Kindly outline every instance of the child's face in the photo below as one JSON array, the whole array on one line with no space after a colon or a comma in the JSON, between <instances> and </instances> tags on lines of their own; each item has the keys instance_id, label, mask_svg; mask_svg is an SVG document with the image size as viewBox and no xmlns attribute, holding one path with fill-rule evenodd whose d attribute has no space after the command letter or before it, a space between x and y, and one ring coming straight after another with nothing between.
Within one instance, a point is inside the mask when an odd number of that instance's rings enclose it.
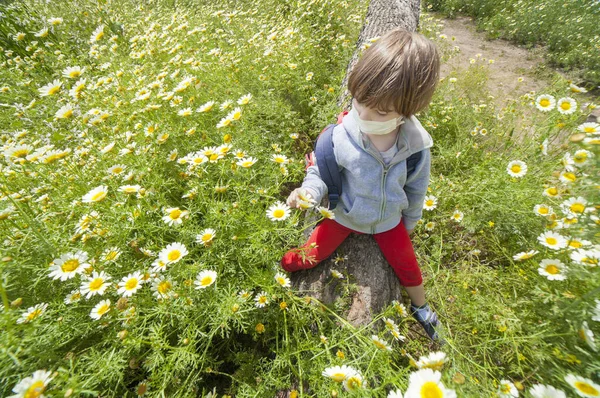
<instances>
[{"instance_id":1,"label":"child's face","mask_svg":"<svg viewBox=\"0 0 600 398\"><path fill-rule=\"evenodd\" d=\"M400 114L393 110L388 110L388 112L383 112L377 109L370 108L363 105L353 98L352 102L352 106L356 109L361 119L371 121L376 121L383 122L400 117Z\"/></svg>"}]
</instances>

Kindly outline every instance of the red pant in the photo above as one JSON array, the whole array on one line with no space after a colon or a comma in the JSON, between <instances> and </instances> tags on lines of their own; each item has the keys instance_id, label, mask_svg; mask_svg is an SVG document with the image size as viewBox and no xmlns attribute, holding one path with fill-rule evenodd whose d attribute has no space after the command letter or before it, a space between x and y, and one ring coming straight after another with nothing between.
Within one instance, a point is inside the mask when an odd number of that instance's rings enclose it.
<instances>
[{"instance_id":1,"label":"red pant","mask_svg":"<svg viewBox=\"0 0 600 398\"><path fill-rule=\"evenodd\" d=\"M294 249L287 252L282 258L280 262L283 269L289 272L312 268L330 256L341 243L353 232L359 234L363 233L348 228L330 219L324 219L316 226L309 239L300 249L305 250ZM372 234L384 256L393 269L403 286L419 286L422 282L422 276L410 238L402 220L397 226L385 232ZM308 247L315 242L315 247ZM304 252L305 260L301 259Z\"/></svg>"}]
</instances>

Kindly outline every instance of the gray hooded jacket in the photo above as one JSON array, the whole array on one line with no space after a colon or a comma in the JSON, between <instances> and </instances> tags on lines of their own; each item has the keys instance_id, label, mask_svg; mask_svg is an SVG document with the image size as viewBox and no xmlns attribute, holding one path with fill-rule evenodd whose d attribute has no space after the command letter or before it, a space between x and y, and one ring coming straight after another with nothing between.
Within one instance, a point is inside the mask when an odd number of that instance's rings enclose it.
<instances>
[{"instance_id":1,"label":"gray hooded jacket","mask_svg":"<svg viewBox=\"0 0 600 398\"><path fill-rule=\"evenodd\" d=\"M403 218L406 230L412 230L421 217L430 177L430 149L433 145L433 140L414 115L401 125L396 142L398 151L387 166L378 150L372 146L370 140L360 131L357 122L347 113L339 125L335 126L333 132L334 154L341 174L342 192L339 202L333 212L338 223L356 231L371 234L384 232L397 226ZM313 152L314 164L308 167L302 186L312 193L318 204L327 193L327 186L321 178ZM407 175L406 159L412 154L419 151L423 151L419 162L408 180Z\"/></svg>"}]
</instances>

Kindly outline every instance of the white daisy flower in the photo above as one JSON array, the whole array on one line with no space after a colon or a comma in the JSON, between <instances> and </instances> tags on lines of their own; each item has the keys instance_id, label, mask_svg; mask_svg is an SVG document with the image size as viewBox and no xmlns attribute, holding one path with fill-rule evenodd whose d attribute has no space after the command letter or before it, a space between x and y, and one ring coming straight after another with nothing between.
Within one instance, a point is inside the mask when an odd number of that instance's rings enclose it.
<instances>
[{"instance_id":1,"label":"white daisy flower","mask_svg":"<svg viewBox=\"0 0 600 398\"><path fill-rule=\"evenodd\" d=\"M584 397L596 397L600 396L600 385L596 384L592 380L575 375L570 373L565 376L565 380L575 391L579 396Z\"/></svg>"},{"instance_id":2,"label":"white daisy flower","mask_svg":"<svg viewBox=\"0 0 600 398\"><path fill-rule=\"evenodd\" d=\"M581 167L590 163L590 159L594 158L595 157L594 153L584 149L582 149L575 151L575 152L572 159L575 165L579 167Z\"/></svg>"},{"instance_id":3,"label":"white daisy flower","mask_svg":"<svg viewBox=\"0 0 600 398\"><path fill-rule=\"evenodd\" d=\"M335 366L326 368L322 373L323 376L331 379L336 382L340 383L350 376L357 374L357 371L352 367L345 365L340 366Z\"/></svg>"},{"instance_id":4,"label":"white daisy flower","mask_svg":"<svg viewBox=\"0 0 600 398\"><path fill-rule=\"evenodd\" d=\"M318 206L317 209L317 210L321 215L322 217L334 220L335 218L334 212L322 206Z\"/></svg>"},{"instance_id":5,"label":"white daisy flower","mask_svg":"<svg viewBox=\"0 0 600 398\"><path fill-rule=\"evenodd\" d=\"M543 112L547 112L555 108L556 102L555 98L551 95L545 94L541 94L543 95L538 96L536 100L535 104L537 108L538 109Z\"/></svg>"},{"instance_id":6,"label":"white daisy flower","mask_svg":"<svg viewBox=\"0 0 600 398\"><path fill-rule=\"evenodd\" d=\"M152 284L153 295L158 299L167 299L172 297L176 294L174 293L173 288L177 283L172 281L164 276L160 276L162 277L155 278Z\"/></svg>"},{"instance_id":7,"label":"white daisy flower","mask_svg":"<svg viewBox=\"0 0 600 398\"><path fill-rule=\"evenodd\" d=\"M49 276L53 279L59 279L62 281L73 278L77 274L82 274L89 265L91 264L87 263L88 255L85 251L78 251L75 253L68 253L64 254L59 258L54 260L50 268L50 272Z\"/></svg>"},{"instance_id":8,"label":"white daisy flower","mask_svg":"<svg viewBox=\"0 0 600 398\"><path fill-rule=\"evenodd\" d=\"M108 171L111 175L119 175L123 173L127 168L128 167L122 164L118 164L109 168Z\"/></svg>"},{"instance_id":9,"label":"white daisy flower","mask_svg":"<svg viewBox=\"0 0 600 398\"><path fill-rule=\"evenodd\" d=\"M565 214L570 214L575 216L583 214L589 212L593 212L594 210L593 206L587 206L588 202L585 198L580 196L578 197L572 197L562 202L560 205L561 208Z\"/></svg>"},{"instance_id":10,"label":"white daisy flower","mask_svg":"<svg viewBox=\"0 0 600 398\"><path fill-rule=\"evenodd\" d=\"M207 228L203 230L197 235L196 236L196 242L199 243L204 244L202 245L207 246L211 244L216 235L216 231L211 228Z\"/></svg>"},{"instance_id":11,"label":"white daisy flower","mask_svg":"<svg viewBox=\"0 0 600 398\"><path fill-rule=\"evenodd\" d=\"M584 122L586 123L580 124L577 128L578 130L587 134L600 134L600 124L596 122Z\"/></svg>"},{"instance_id":12,"label":"white daisy flower","mask_svg":"<svg viewBox=\"0 0 600 398\"><path fill-rule=\"evenodd\" d=\"M270 206L267 210L267 217L273 221L282 221L288 218L290 214L290 207L286 204L278 200L274 205Z\"/></svg>"},{"instance_id":13,"label":"white daisy flower","mask_svg":"<svg viewBox=\"0 0 600 398\"><path fill-rule=\"evenodd\" d=\"M406 339L406 337L400 334L400 333L398 329L391 329L390 332L396 341L405 341Z\"/></svg>"},{"instance_id":14,"label":"white daisy flower","mask_svg":"<svg viewBox=\"0 0 600 398\"><path fill-rule=\"evenodd\" d=\"M182 244L178 242L175 242L170 244L164 249L159 253L159 258L166 263L170 264L175 263L181 260L184 256L188 254L186 247Z\"/></svg>"},{"instance_id":15,"label":"white daisy flower","mask_svg":"<svg viewBox=\"0 0 600 398\"><path fill-rule=\"evenodd\" d=\"M216 128L220 128L230 126L234 120L228 116L227 117L223 117L216 126Z\"/></svg>"},{"instance_id":16,"label":"white daisy flower","mask_svg":"<svg viewBox=\"0 0 600 398\"><path fill-rule=\"evenodd\" d=\"M549 216L553 214L554 214L553 208L545 204L539 204L534 206L534 213L539 216Z\"/></svg>"},{"instance_id":17,"label":"white daisy flower","mask_svg":"<svg viewBox=\"0 0 600 398\"><path fill-rule=\"evenodd\" d=\"M456 398L456 394L454 390L446 388L441 381L441 372L426 368L411 373L409 377L409 385L404 397L405 398L411 398L424 397L428 395L443 398Z\"/></svg>"},{"instance_id":18,"label":"white daisy flower","mask_svg":"<svg viewBox=\"0 0 600 398\"><path fill-rule=\"evenodd\" d=\"M112 247L104 250L101 256L101 260L105 262L115 262L120 256L122 252L118 247Z\"/></svg>"},{"instance_id":19,"label":"white daisy flower","mask_svg":"<svg viewBox=\"0 0 600 398\"><path fill-rule=\"evenodd\" d=\"M122 278L122 279L118 284L118 288L117 293L122 295L123 297L127 297L131 296L139 290L144 282L142 273L140 271L136 271Z\"/></svg>"},{"instance_id":20,"label":"white daisy flower","mask_svg":"<svg viewBox=\"0 0 600 398\"><path fill-rule=\"evenodd\" d=\"M82 68L78 66L73 66L75 67L68 67L64 69L62 73L63 77L73 79L80 77L85 71L85 67L83 68Z\"/></svg>"},{"instance_id":21,"label":"white daisy flower","mask_svg":"<svg viewBox=\"0 0 600 398\"><path fill-rule=\"evenodd\" d=\"M209 101L201 106L195 111L201 113L203 112L207 112L210 111L213 107L215 103L215 101Z\"/></svg>"},{"instance_id":22,"label":"white daisy flower","mask_svg":"<svg viewBox=\"0 0 600 398\"><path fill-rule=\"evenodd\" d=\"M119 187L119 191L120 191L128 195L130 195L138 193L140 191L141 187L140 185L124 185Z\"/></svg>"},{"instance_id":23,"label":"white daisy flower","mask_svg":"<svg viewBox=\"0 0 600 398\"><path fill-rule=\"evenodd\" d=\"M582 325L578 331L578 333L582 340L584 340L587 345L594 351L597 351L598 349L595 342L594 335L593 331L589 329L587 322L588 321L583 321Z\"/></svg>"},{"instance_id":24,"label":"white daisy flower","mask_svg":"<svg viewBox=\"0 0 600 398\"><path fill-rule=\"evenodd\" d=\"M157 273L164 271L167 267L168 263L159 258L156 258L152 264L152 268L151 271Z\"/></svg>"},{"instance_id":25,"label":"white daisy flower","mask_svg":"<svg viewBox=\"0 0 600 398\"><path fill-rule=\"evenodd\" d=\"M241 108L237 107L231 111L225 118L225 119L229 119L233 121L238 121L241 117Z\"/></svg>"},{"instance_id":26,"label":"white daisy flower","mask_svg":"<svg viewBox=\"0 0 600 398\"><path fill-rule=\"evenodd\" d=\"M86 194L82 197L82 202L85 203L101 202L106 196L108 191L108 187L103 185L104 186L99 186L93 189Z\"/></svg>"},{"instance_id":27,"label":"white daisy flower","mask_svg":"<svg viewBox=\"0 0 600 398\"><path fill-rule=\"evenodd\" d=\"M271 158L272 161L278 164L283 165L284 165L291 162L290 161L285 155L279 154L273 154Z\"/></svg>"},{"instance_id":28,"label":"white daisy flower","mask_svg":"<svg viewBox=\"0 0 600 398\"><path fill-rule=\"evenodd\" d=\"M431 195L427 195L424 199L424 204L423 208L430 211L436 208L437 204L437 199L435 196Z\"/></svg>"},{"instance_id":29,"label":"white daisy flower","mask_svg":"<svg viewBox=\"0 0 600 398\"><path fill-rule=\"evenodd\" d=\"M186 117L192 115L192 111L193 112L191 108L186 108L178 111L178 115L181 116Z\"/></svg>"},{"instance_id":30,"label":"white daisy flower","mask_svg":"<svg viewBox=\"0 0 600 398\"><path fill-rule=\"evenodd\" d=\"M416 364L419 369L429 368L435 370L441 370L443 366L447 361L446 354L440 351L438 352L433 352L426 356L421 356Z\"/></svg>"},{"instance_id":31,"label":"white daisy flower","mask_svg":"<svg viewBox=\"0 0 600 398\"><path fill-rule=\"evenodd\" d=\"M560 160L560 164L564 167L565 171L569 172L573 172L576 170L575 166L575 162L570 153L569 152L565 152L563 156Z\"/></svg>"},{"instance_id":32,"label":"white daisy flower","mask_svg":"<svg viewBox=\"0 0 600 398\"><path fill-rule=\"evenodd\" d=\"M177 225L181 225L184 219L189 216L189 211L181 210L177 207L173 208L168 208L164 209L166 215L162 217L163 221L170 226Z\"/></svg>"},{"instance_id":33,"label":"white daisy flower","mask_svg":"<svg viewBox=\"0 0 600 398\"><path fill-rule=\"evenodd\" d=\"M252 94L248 93L240 98L237 102L240 105L245 105L249 103L252 98Z\"/></svg>"},{"instance_id":34,"label":"white daisy flower","mask_svg":"<svg viewBox=\"0 0 600 398\"><path fill-rule=\"evenodd\" d=\"M92 309L90 313L90 317L95 320L98 320L105 314L110 310L111 302L109 299L106 299L101 301Z\"/></svg>"},{"instance_id":35,"label":"white daisy flower","mask_svg":"<svg viewBox=\"0 0 600 398\"><path fill-rule=\"evenodd\" d=\"M457 222L458 222L462 221L464 217L464 213L458 210L454 210L453 215L452 213L451 219Z\"/></svg>"},{"instance_id":36,"label":"white daisy flower","mask_svg":"<svg viewBox=\"0 0 600 398\"><path fill-rule=\"evenodd\" d=\"M392 348L383 340L376 335L372 335L371 339L373 342L377 347L378 348L384 351L392 351Z\"/></svg>"},{"instance_id":37,"label":"white daisy flower","mask_svg":"<svg viewBox=\"0 0 600 398\"><path fill-rule=\"evenodd\" d=\"M56 79L51 83L48 83L48 84L38 89L40 96L48 96L53 95L59 92L63 84L60 80Z\"/></svg>"},{"instance_id":38,"label":"white daisy flower","mask_svg":"<svg viewBox=\"0 0 600 398\"><path fill-rule=\"evenodd\" d=\"M393 300L392 303L394 307L394 308L400 316L405 317L406 317L409 315L405 305L397 300Z\"/></svg>"},{"instance_id":39,"label":"white daisy flower","mask_svg":"<svg viewBox=\"0 0 600 398\"><path fill-rule=\"evenodd\" d=\"M543 193L544 196L553 197L555 198L560 196L558 189L555 187L549 187L545 189Z\"/></svg>"},{"instance_id":40,"label":"white daisy flower","mask_svg":"<svg viewBox=\"0 0 600 398\"><path fill-rule=\"evenodd\" d=\"M283 287L290 287L290 280L285 274L281 273L277 273L274 277L277 283Z\"/></svg>"},{"instance_id":41,"label":"white daisy flower","mask_svg":"<svg viewBox=\"0 0 600 398\"><path fill-rule=\"evenodd\" d=\"M403 397L402 393L400 389L395 389L397 390L392 390L388 393L387 398L403 398Z\"/></svg>"},{"instance_id":42,"label":"white daisy flower","mask_svg":"<svg viewBox=\"0 0 600 398\"><path fill-rule=\"evenodd\" d=\"M362 377L358 371L355 371L355 373L351 375L350 375L343 381L343 385L345 390L350 392L357 391L366 386L366 383L364 382Z\"/></svg>"},{"instance_id":43,"label":"white daisy flower","mask_svg":"<svg viewBox=\"0 0 600 398\"><path fill-rule=\"evenodd\" d=\"M210 270L203 270L198 274L195 282L196 286L196 289L202 289L207 287L211 285L216 281L217 275L216 271Z\"/></svg>"},{"instance_id":44,"label":"white daisy flower","mask_svg":"<svg viewBox=\"0 0 600 398\"><path fill-rule=\"evenodd\" d=\"M102 295L106 290L109 286L108 280L111 280L111 277L103 271L100 272L94 271L91 277L88 277L86 281L81 284L80 289L81 293L86 296L86 299L88 299L95 295Z\"/></svg>"},{"instance_id":45,"label":"white daisy flower","mask_svg":"<svg viewBox=\"0 0 600 398\"><path fill-rule=\"evenodd\" d=\"M556 105L558 110L561 114L565 114L565 115L574 113L577 109L577 103L573 98L567 97L563 97L558 100Z\"/></svg>"},{"instance_id":46,"label":"white daisy flower","mask_svg":"<svg viewBox=\"0 0 600 398\"><path fill-rule=\"evenodd\" d=\"M504 398L518 397L519 393L516 387L511 381L504 379L500 381L500 384L497 392L499 397Z\"/></svg>"},{"instance_id":47,"label":"white daisy flower","mask_svg":"<svg viewBox=\"0 0 600 398\"><path fill-rule=\"evenodd\" d=\"M266 292L263 291L261 292L255 296L255 298L256 304L255 302L256 307L262 308L266 306L269 302L269 300Z\"/></svg>"},{"instance_id":48,"label":"white daisy flower","mask_svg":"<svg viewBox=\"0 0 600 398\"><path fill-rule=\"evenodd\" d=\"M65 304L69 304L77 302L82 298L82 295L79 289L76 289L72 291L65 297L64 302Z\"/></svg>"},{"instance_id":49,"label":"white daisy flower","mask_svg":"<svg viewBox=\"0 0 600 398\"><path fill-rule=\"evenodd\" d=\"M53 379L51 371L44 370L36 370L32 375L23 379L13 387L12 392L17 393L9 398L45 398L44 392L49 382Z\"/></svg>"},{"instance_id":50,"label":"white daisy flower","mask_svg":"<svg viewBox=\"0 0 600 398\"><path fill-rule=\"evenodd\" d=\"M93 43L99 41L104 35L104 25L101 25L96 28L96 29L92 34L89 41Z\"/></svg>"},{"instance_id":51,"label":"white daisy flower","mask_svg":"<svg viewBox=\"0 0 600 398\"><path fill-rule=\"evenodd\" d=\"M331 269L330 272L333 277L337 279L344 279L344 275L338 271L334 269Z\"/></svg>"},{"instance_id":52,"label":"white daisy flower","mask_svg":"<svg viewBox=\"0 0 600 398\"><path fill-rule=\"evenodd\" d=\"M567 245L567 240L561 235L553 231L547 231L538 236L537 240L543 245L554 250L559 250L565 248Z\"/></svg>"},{"instance_id":53,"label":"white daisy flower","mask_svg":"<svg viewBox=\"0 0 600 398\"><path fill-rule=\"evenodd\" d=\"M46 311L48 304L46 303L40 303L28 308L21 316L16 322L19 324L28 323L36 319L42 315Z\"/></svg>"},{"instance_id":54,"label":"white daisy flower","mask_svg":"<svg viewBox=\"0 0 600 398\"><path fill-rule=\"evenodd\" d=\"M67 105L63 105L55 114L56 119L67 119L72 117L74 113L73 105L69 104L65 104Z\"/></svg>"},{"instance_id":55,"label":"white daisy flower","mask_svg":"<svg viewBox=\"0 0 600 398\"><path fill-rule=\"evenodd\" d=\"M600 250L594 249L576 249L570 253L570 257L572 261L578 264L583 265L589 267L595 267L599 265L600 261Z\"/></svg>"},{"instance_id":56,"label":"white daisy flower","mask_svg":"<svg viewBox=\"0 0 600 398\"><path fill-rule=\"evenodd\" d=\"M565 280L567 276L563 273L566 271L566 267L564 263L557 259L545 259L540 262L540 266L538 269L538 273L543 276L545 276L550 280Z\"/></svg>"},{"instance_id":57,"label":"white daisy flower","mask_svg":"<svg viewBox=\"0 0 600 398\"><path fill-rule=\"evenodd\" d=\"M257 159L253 157L247 157L249 158L244 158L240 160L236 163L237 165L245 168L249 168L256 163L258 159Z\"/></svg>"},{"instance_id":58,"label":"white daisy flower","mask_svg":"<svg viewBox=\"0 0 600 398\"><path fill-rule=\"evenodd\" d=\"M533 398L566 398L566 394L561 390L559 390L549 385L535 384L530 388L529 393Z\"/></svg>"},{"instance_id":59,"label":"white daisy flower","mask_svg":"<svg viewBox=\"0 0 600 398\"><path fill-rule=\"evenodd\" d=\"M519 160L510 161L507 167L507 171L509 175L516 178L520 178L524 176L526 174L527 170L527 165L523 162Z\"/></svg>"}]
</instances>

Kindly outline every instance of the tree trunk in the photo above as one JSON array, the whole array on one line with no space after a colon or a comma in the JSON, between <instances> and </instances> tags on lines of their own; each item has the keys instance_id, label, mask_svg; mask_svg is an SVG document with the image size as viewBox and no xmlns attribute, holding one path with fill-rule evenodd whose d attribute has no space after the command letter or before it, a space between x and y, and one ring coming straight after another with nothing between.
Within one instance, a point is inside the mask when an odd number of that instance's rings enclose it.
<instances>
[{"instance_id":1,"label":"tree trunk","mask_svg":"<svg viewBox=\"0 0 600 398\"><path fill-rule=\"evenodd\" d=\"M311 269L296 272L291 275L292 286L301 292L316 298L325 304L342 311L347 320L355 326L367 324L372 320L372 316L395 300L401 301L402 291L398 278L383 256L373 237L368 234L361 235L351 234L338 248L332 256ZM399 26L411 31L417 31L420 12L420 0L371 0L366 17L366 22L359 35L355 53L349 63L338 102L341 109L347 111L350 107L350 94L347 89L348 75L360 57L362 47L370 39L384 34L389 30ZM332 268L350 277L350 281L358 286L358 291L344 292L345 279L339 280L332 277L331 272ZM312 223L318 219L314 213L308 212L305 222ZM347 260L336 265L334 261L336 255L347 255ZM307 229L304 234L307 240L313 229ZM328 205L327 196L323 200L324 207Z\"/></svg>"}]
</instances>

